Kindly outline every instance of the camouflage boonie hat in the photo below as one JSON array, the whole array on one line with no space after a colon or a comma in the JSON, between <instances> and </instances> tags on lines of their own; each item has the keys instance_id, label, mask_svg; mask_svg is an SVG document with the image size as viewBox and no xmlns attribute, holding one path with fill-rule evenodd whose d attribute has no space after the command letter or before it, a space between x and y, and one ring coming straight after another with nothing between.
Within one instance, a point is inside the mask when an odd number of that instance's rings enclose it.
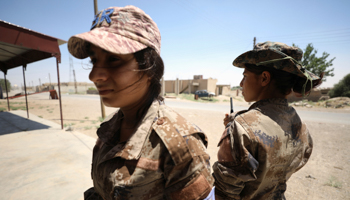
<instances>
[{"instance_id":1,"label":"camouflage boonie hat","mask_svg":"<svg viewBox=\"0 0 350 200\"><path fill-rule=\"evenodd\" d=\"M152 48L160 55L161 38L159 30L155 22L145 12L138 8L133 6L128 6L124 7L110 7L98 13L92 23L91 31L72 36L68 42L68 50L75 58L82 59L88 57L89 55L88 43L91 43L111 53L122 54L134 53L148 47Z\"/></svg>"},{"instance_id":2,"label":"camouflage boonie hat","mask_svg":"<svg viewBox=\"0 0 350 200\"><path fill-rule=\"evenodd\" d=\"M278 42L274 42L266 41L268 42L260 43L256 44L253 50L244 53L239 56L233 61L233 65L241 68L245 68L245 64L254 64L258 66L263 65L261 66L273 67L279 70L283 70L287 72L295 74L303 78L308 79L315 80L320 79L320 77L307 70L302 66L301 61L302 56L303 52L300 48L286 45L286 44Z\"/></svg>"}]
</instances>

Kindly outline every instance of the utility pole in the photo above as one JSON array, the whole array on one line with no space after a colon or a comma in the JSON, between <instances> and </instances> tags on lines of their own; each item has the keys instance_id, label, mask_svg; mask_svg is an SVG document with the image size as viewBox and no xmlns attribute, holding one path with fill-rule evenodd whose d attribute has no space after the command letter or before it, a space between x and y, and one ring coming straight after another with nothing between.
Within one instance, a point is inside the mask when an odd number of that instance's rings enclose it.
<instances>
[{"instance_id":1,"label":"utility pole","mask_svg":"<svg viewBox=\"0 0 350 200\"><path fill-rule=\"evenodd\" d=\"M162 85L161 83L162 87L161 85L161 92L162 90L161 95L163 98L165 94L165 84L164 75L161 80Z\"/></svg>"},{"instance_id":2,"label":"utility pole","mask_svg":"<svg viewBox=\"0 0 350 200\"><path fill-rule=\"evenodd\" d=\"M70 64L69 73L69 82L72 82L72 73L74 69L72 56L70 54L69 60Z\"/></svg>"},{"instance_id":3,"label":"utility pole","mask_svg":"<svg viewBox=\"0 0 350 200\"><path fill-rule=\"evenodd\" d=\"M102 97L100 96L101 113L103 119L104 118L106 117L105 112L105 108L103 104ZM98 5L97 0L94 0L94 14L97 15L98 13Z\"/></svg>"},{"instance_id":4,"label":"utility pole","mask_svg":"<svg viewBox=\"0 0 350 200\"><path fill-rule=\"evenodd\" d=\"M75 93L77 94L78 93L77 90L77 85L75 73L75 70L73 69L74 82L75 86Z\"/></svg>"},{"instance_id":5,"label":"utility pole","mask_svg":"<svg viewBox=\"0 0 350 200\"><path fill-rule=\"evenodd\" d=\"M178 95L179 95L179 78L176 78L175 85L175 94Z\"/></svg>"},{"instance_id":6,"label":"utility pole","mask_svg":"<svg viewBox=\"0 0 350 200\"><path fill-rule=\"evenodd\" d=\"M39 77L39 83L38 90L35 92L41 92L41 79Z\"/></svg>"},{"instance_id":7,"label":"utility pole","mask_svg":"<svg viewBox=\"0 0 350 200\"><path fill-rule=\"evenodd\" d=\"M256 44L256 37L254 37L253 43L254 41L253 48L253 50Z\"/></svg>"},{"instance_id":8,"label":"utility pole","mask_svg":"<svg viewBox=\"0 0 350 200\"><path fill-rule=\"evenodd\" d=\"M73 60L71 56L69 57L70 63L70 75L72 71L73 75L75 88L75 92L77 95L77 85L75 73L73 62ZM69 81L70 83L71 81L71 76Z\"/></svg>"},{"instance_id":9,"label":"utility pole","mask_svg":"<svg viewBox=\"0 0 350 200\"><path fill-rule=\"evenodd\" d=\"M50 85L51 87L51 83L50 72L49 74L49 79Z\"/></svg>"},{"instance_id":10,"label":"utility pole","mask_svg":"<svg viewBox=\"0 0 350 200\"><path fill-rule=\"evenodd\" d=\"M94 10L96 16L98 12L98 5L97 0L94 0Z\"/></svg>"}]
</instances>

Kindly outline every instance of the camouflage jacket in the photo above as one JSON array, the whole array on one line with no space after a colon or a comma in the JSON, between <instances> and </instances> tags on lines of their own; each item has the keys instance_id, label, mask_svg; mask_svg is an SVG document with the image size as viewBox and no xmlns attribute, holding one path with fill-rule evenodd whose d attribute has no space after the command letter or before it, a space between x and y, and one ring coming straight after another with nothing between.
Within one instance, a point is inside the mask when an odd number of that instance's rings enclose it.
<instances>
[{"instance_id":1,"label":"camouflage jacket","mask_svg":"<svg viewBox=\"0 0 350 200\"><path fill-rule=\"evenodd\" d=\"M110 120L102 124L98 132L99 138L103 144L97 145L93 149L92 176L94 187L87 190L84 194L85 199L91 200L100 199L108 200L115 199L133 199L137 200L146 199L202 199L207 196L212 188L214 180L211 175L210 169L209 156L206 152L207 138L205 134L196 126L188 122L181 116L166 106L155 101L151 106L136 131L126 142L121 143L117 141L113 143L113 138L119 133L120 119L123 116L121 112L116 113Z\"/></svg>"},{"instance_id":2,"label":"camouflage jacket","mask_svg":"<svg viewBox=\"0 0 350 200\"><path fill-rule=\"evenodd\" d=\"M286 99L268 99L259 101L254 104L247 110L238 112L233 114L233 119L227 126L219 142L218 161L213 166L213 175L215 179L215 191L217 199L284 199L284 193L286 189L286 181L290 178L293 173L297 171L305 165L311 155L313 143L312 139L306 126L301 120L295 110L289 106Z\"/></svg>"}]
</instances>

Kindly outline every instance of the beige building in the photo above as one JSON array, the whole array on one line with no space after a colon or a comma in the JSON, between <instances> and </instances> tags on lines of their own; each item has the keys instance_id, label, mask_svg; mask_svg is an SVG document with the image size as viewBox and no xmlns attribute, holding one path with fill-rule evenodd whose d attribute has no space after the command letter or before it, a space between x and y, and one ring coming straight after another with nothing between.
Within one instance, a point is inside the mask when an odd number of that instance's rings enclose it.
<instances>
[{"instance_id":1,"label":"beige building","mask_svg":"<svg viewBox=\"0 0 350 200\"><path fill-rule=\"evenodd\" d=\"M229 85L218 85L220 84L216 85L216 89L215 94L218 95L225 95L230 96L231 92L231 86Z\"/></svg>"},{"instance_id":2,"label":"beige building","mask_svg":"<svg viewBox=\"0 0 350 200\"><path fill-rule=\"evenodd\" d=\"M172 80L166 80L164 81L165 87L165 93L172 93L179 94L184 93L189 94L193 94L198 90L207 90L207 91L216 93L216 87L217 79L207 78L209 79L203 79L203 75L196 75L195 74L194 79L186 80L178 80L180 79Z\"/></svg>"}]
</instances>

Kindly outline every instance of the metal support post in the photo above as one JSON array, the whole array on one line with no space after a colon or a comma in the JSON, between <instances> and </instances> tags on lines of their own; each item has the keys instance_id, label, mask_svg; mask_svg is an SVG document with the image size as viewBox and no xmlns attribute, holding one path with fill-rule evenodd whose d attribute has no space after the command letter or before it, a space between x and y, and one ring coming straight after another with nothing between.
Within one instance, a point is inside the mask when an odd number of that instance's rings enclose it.
<instances>
[{"instance_id":1,"label":"metal support post","mask_svg":"<svg viewBox=\"0 0 350 200\"><path fill-rule=\"evenodd\" d=\"M27 97L26 84L25 75L25 71L27 64L25 64L21 67L23 68L23 72L24 86L25 93L26 105L27 114L27 118L29 118L28 102Z\"/></svg>"},{"instance_id":2,"label":"metal support post","mask_svg":"<svg viewBox=\"0 0 350 200\"><path fill-rule=\"evenodd\" d=\"M58 97L59 97L60 113L61 125L61 129L63 129L63 121L62 106L61 100L62 96L61 97L60 83L59 68L59 62L57 58L56 59L57 70L58 84L58 88L59 92Z\"/></svg>"}]
</instances>

